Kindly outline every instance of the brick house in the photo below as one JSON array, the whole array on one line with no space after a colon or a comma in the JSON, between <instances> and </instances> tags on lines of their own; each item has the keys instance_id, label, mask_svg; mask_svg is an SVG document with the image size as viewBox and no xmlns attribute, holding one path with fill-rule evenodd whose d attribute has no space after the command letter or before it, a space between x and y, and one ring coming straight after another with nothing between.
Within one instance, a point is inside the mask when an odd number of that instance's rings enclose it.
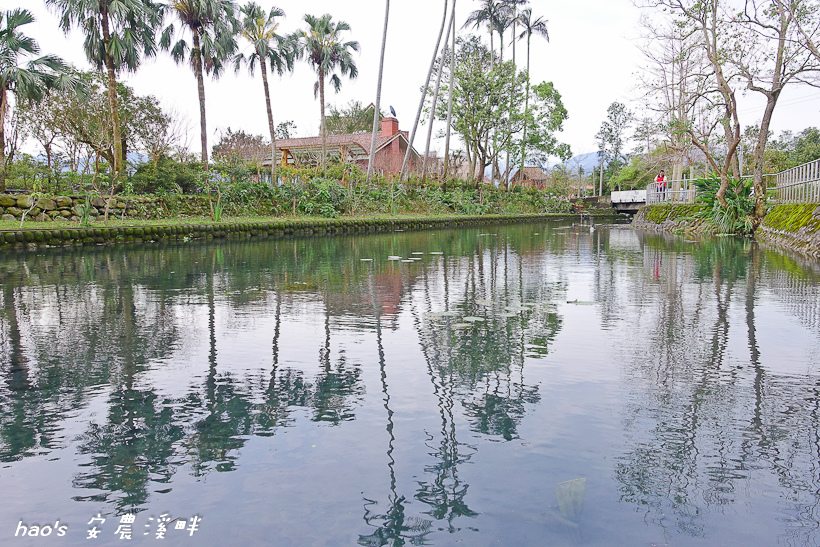
<instances>
[{"instance_id":1,"label":"brick house","mask_svg":"<svg viewBox=\"0 0 820 547\"><path fill-rule=\"evenodd\" d=\"M381 130L377 137L375 160L375 173L399 175L409 142L407 132L399 130L398 120L392 116L381 119ZM346 162L353 163L365 171L368 167L372 133L367 132L327 136L327 159L342 157ZM276 147L278 152L277 165L283 164L292 166L302 163L317 163L321 157L322 141L320 137L299 138L276 140ZM420 170L422 165L422 156L413 148L409 160L408 172ZM264 161L263 165L270 166L270 157ZM437 163L433 161L432 168L436 167Z\"/></svg>"}]
</instances>

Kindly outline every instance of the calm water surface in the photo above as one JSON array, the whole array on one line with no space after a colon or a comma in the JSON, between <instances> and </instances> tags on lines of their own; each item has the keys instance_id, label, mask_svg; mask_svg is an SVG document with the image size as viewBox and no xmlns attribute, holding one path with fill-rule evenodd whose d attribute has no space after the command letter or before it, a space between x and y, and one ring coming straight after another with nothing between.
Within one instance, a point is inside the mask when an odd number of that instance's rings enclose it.
<instances>
[{"instance_id":1,"label":"calm water surface","mask_svg":"<svg viewBox=\"0 0 820 547\"><path fill-rule=\"evenodd\" d=\"M1 253L0 258L0 492L0 544L121 545L129 529L132 543L319 545L819 545L820 530L820 266L736 239L701 241L633 232L630 227L552 223L362 236L237 240ZM19 537L21 522L28 532L51 532L50 538ZM169 521L164 541L155 539L161 520ZM57 538L56 520L66 534Z\"/></svg>"}]
</instances>

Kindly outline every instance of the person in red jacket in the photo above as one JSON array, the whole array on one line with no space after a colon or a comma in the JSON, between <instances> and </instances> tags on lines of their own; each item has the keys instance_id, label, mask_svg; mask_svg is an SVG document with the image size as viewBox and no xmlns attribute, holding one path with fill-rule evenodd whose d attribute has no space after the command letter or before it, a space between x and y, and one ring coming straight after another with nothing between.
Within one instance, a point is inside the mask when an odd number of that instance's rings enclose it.
<instances>
[{"instance_id":1,"label":"person in red jacket","mask_svg":"<svg viewBox=\"0 0 820 547\"><path fill-rule=\"evenodd\" d=\"M656 189L660 196L661 200L665 201L666 197L666 189L665 174L664 170L661 170L655 180L656 184Z\"/></svg>"}]
</instances>

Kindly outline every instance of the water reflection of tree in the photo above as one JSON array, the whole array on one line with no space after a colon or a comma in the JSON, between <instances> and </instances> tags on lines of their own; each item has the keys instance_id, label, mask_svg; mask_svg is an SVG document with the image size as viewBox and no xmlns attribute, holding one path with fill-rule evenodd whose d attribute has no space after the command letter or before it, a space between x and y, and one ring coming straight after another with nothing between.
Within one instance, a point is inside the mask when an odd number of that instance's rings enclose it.
<instances>
[{"instance_id":1,"label":"water reflection of tree","mask_svg":"<svg viewBox=\"0 0 820 547\"><path fill-rule=\"evenodd\" d=\"M73 484L76 488L91 489L97 493L78 495L74 499L81 501L104 501L112 503L118 510L125 511L139 510L140 506L147 502L151 493L151 484L168 484L178 462L174 444L183 438L184 430L176 421L170 401L160 399L153 390L141 390L123 386L114 390L108 399L109 411L103 424L91 423L87 431L80 436L79 453L91 455L91 461L82 465L84 469L75 476Z\"/></svg>"},{"instance_id":2,"label":"water reflection of tree","mask_svg":"<svg viewBox=\"0 0 820 547\"><path fill-rule=\"evenodd\" d=\"M59 422L71 411L81 407L91 392L88 387L111 382L121 384L135 368L152 359L160 358L172 347L177 336L174 322L161 304L144 300L138 283L130 276L137 275L126 255L117 252L103 257L77 257L69 253L62 261L48 255L23 253L15 259L0 261L0 282L3 286L4 313L0 320L0 336L9 340L9 351L0 355L0 370L5 370L9 391L0 390L0 408L9 405L20 411L12 421L5 409L0 414L0 438L7 439L0 448L0 459L14 459L33 453L34 449L48 450L62 445ZM26 384L35 390L22 389Z\"/></svg>"},{"instance_id":3,"label":"water reflection of tree","mask_svg":"<svg viewBox=\"0 0 820 547\"><path fill-rule=\"evenodd\" d=\"M538 387L525 385L523 372L529 344L536 345L545 353L560 328L561 320L548 304L554 304L565 285L560 281L551 282L531 264L525 269L522 251L513 247L521 238L511 238L511 242L493 240L479 245L455 260L444 258L435 279L423 273L423 300L413 310L415 324L440 414L441 426L437 435L430 433L427 443L434 462L424 468L429 479L420 481L416 498L429 506L428 514L438 521L446 522L451 533L459 529L455 522L461 517L473 518L478 515L467 503L468 484L460 478L459 467L469 462L478 447L458 441L457 435L458 403L472 430L493 439L510 440L517 437L517 428L526 413L526 407L539 401ZM473 327L457 329L452 326L461 319L433 315L443 311L484 318ZM504 306L519 306L532 303L513 317L500 316ZM454 286L450 278L463 280L463 287ZM543 264L543 255L537 259Z\"/></svg>"},{"instance_id":4,"label":"water reflection of tree","mask_svg":"<svg viewBox=\"0 0 820 547\"><path fill-rule=\"evenodd\" d=\"M762 252L753 242L721 239L694 247L661 238L646 238L643 243L662 255L665 265L686 262L692 269L676 281L673 272L664 272L658 289L665 292L654 307L643 308L648 318L628 318L632 324L648 324L644 345L639 344L629 369L630 385L634 385L624 412L628 443L616 466L616 478L621 484L621 501L637 505L647 521L689 536L707 536L705 513L723 511L744 501L749 481L760 481L770 473L777 479L777 495L783 499L790 527L781 538L805 544L817 544L820 515L820 481L814 465L820 455L817 433L819 380L810 376L797 378L773 373L764 363L757 340L756 307L763 263ZM745 338L748 358L730 351L737 328L732 309L745 310Z\"/></svg>"},{"instance_id":5,"label":"water reflection of tree","mask_svg":"<svg viewBox=\"0 0 820 547\"><path fill-rule=\"evenodd\" d=\"M377 349L379 360L379 370L383 397L387 420L386 430L389 438L387 456L390 482L387 511L378 513L378 501L366 498L364 521L375 529L371 534L359 535L358 544L370 546L402 546L408 542L412 545L426 545L431 525L429 520L406 515L407 498L397 493L397 483L395 469L395 460L393 456L395 439L393 418L394 413L390 407L390 396L388 390L387 373L382 335L381 314L382 307L379 302L372 271L369 284L377 339Z\"/></svg>"}]
</instances>

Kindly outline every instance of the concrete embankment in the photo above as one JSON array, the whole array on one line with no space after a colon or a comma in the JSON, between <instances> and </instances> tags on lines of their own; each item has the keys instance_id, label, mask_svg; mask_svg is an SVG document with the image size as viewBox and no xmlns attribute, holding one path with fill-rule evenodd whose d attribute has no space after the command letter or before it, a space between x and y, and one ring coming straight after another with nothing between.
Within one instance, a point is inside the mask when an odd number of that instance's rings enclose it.
<instances>
[{"instance_id":1,"label":"concrete embankment","mask_svg":"<svg viewBox=\"0 0 820 547\"><path fill-rule=\"evenodd\" d=\"M787 204L774 206L765 218L755 234L756 239L764 243L776 245L790 249L820 259L820 204L814 203L802 203L800 204Z\"/></svg>"},{"instance_id":2,"label":"concrete embankment","mask_svg":"<svg viewBox=\"0 0 820 547\"><path fill-rule=\"evenodd\" d=\"M820 203L801 203L799 204L785 204L773 206L755 233L755 239L763 243L796 251L820 259ZM700 214L704 205L681 205L665 204L645 206L635 216L631 225L635 228L654 231L710 233L715 231Z\"/></svg>"},{"instance_id":3,"label":"concrete embankment","mask_svg":"<svg viewBox=\"0 0 820 547\"><path fill-rule=\"evenodd\" d=\"M663 204L661 205L648 205L641 208L635 215L632 222L632 227L646 230L672 232L687 231L697 232L701 231L708 232L705 218L697 216L704 210L704 205L682 204Z\"/></svg>"},{"instance_id":4,"label":"concrete embankment","mask_svg":"<svg viewBox=\"0 0 820 547\"><path fill-rule=\"evenodd\" d=\"M375 219L282 220L272 220L268 222L233 222L163 226L90 227L86 228L32 229L0 231L0 249L4 249L105 244L170 240L213 239L218 238L349 233L388 232L399 230L416 230L459 227L477 225L528 222L565 218L570 215L545 214L541 215L497 215Z\"/></svg>"}]
</instances>

